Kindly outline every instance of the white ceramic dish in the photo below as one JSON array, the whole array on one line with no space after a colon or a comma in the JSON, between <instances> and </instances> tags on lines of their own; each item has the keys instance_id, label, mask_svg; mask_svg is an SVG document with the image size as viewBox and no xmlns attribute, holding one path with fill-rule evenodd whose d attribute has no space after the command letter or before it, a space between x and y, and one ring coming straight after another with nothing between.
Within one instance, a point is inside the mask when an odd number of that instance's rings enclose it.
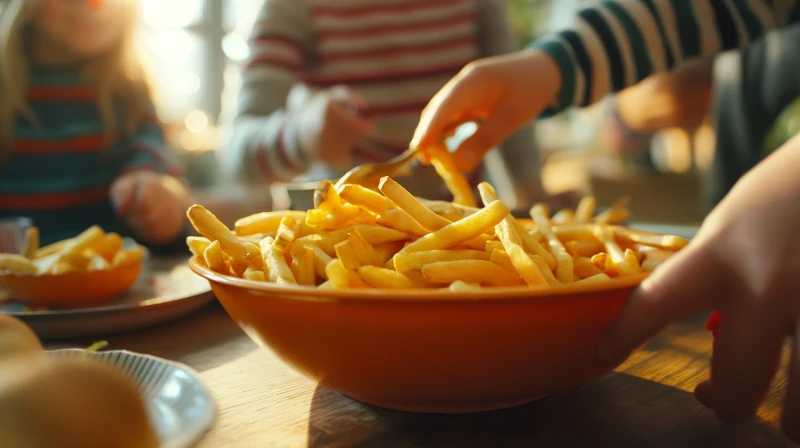
<instances>
[{"instance_id":1,"label":"white ceramic dish","mask_svg":"<svg viewBox=\"0 0 800 448\"><path fill-rule=\"evenodd\" d=\"M163 448L187 448L195 445L212 426L216 415L216 407L213 397L196 372L184 365L152 356L125 351L107 351L90 353L79 349L68 349L48 352L51 356L68 358L89 355L91 360L105 364L119 370L130 377L138 387L147 407L148 414L161 442Z\"/></svg>"}]
</instances>

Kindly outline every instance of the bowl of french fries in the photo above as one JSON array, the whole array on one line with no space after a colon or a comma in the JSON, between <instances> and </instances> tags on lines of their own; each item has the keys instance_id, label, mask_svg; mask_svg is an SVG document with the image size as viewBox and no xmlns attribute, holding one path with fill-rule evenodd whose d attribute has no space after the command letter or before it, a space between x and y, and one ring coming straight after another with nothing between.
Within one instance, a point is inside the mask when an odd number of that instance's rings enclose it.
<instances>
[{"instance_id":1,"label":"bowl of french fries","mask_svg":"<svg viewBox=\"0 0 800 448\"><path fill-rule=\"evenodd\" d=\"M532 207L529 220L515 219L488 183L479 185L482 206L463 189L453 202L419 200L389 177L384 177L375 191L355 184L336 187L328 181L320 185L315 207L306 211L272 211L241 218L231 230L199 204L188 209L188 217L200 235L186 240L192 253L191 268L206 279L229 314L254 341L270 349L300 373L357 400L386 408L424 412L473 412L514 406L591 381L610 370L594 361L601 335L618 313L629 294L659 264L688 243L682 238L636 231L617 224L629 217L623 201L596 215L596 200L587 196L574 211L552 214L544 204Z\"/></svg>"},{"instance_id":2,"label":"bowl of french fries","mask_svg":"<svg viewBox=\"0 0 800 448\"><path fill-rule=\"evenodd\" d=\"M127 244L121 236L115 233L106 233L98 226L93 226L75 237L39 247L39 230L35 227L28 227L21 253L0 253L0 287L4 288L13 300L24 302L30 306L43 306L51 308L67 308L102 304L111 300L131 288L139 276L145 251L143 247L135 244Z\"/></svg>"}]
</instances>

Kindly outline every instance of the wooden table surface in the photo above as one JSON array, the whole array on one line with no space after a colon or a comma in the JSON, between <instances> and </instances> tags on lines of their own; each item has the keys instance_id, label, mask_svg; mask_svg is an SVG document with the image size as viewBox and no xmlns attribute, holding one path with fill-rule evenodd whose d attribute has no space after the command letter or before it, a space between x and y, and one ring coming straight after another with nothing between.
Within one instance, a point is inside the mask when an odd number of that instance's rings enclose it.
<instances>
[{"instance_id":1,"label":"wooden table surface","mask_svg":"<svg viewBox=\"0 0 800 448\"><path fill-rule=\"evenodd\" d=\"M230 319L222 308L216 303L180 320L145 330L109 337L110 349L124 349L151 354L185 363L198 371L216 398L219 410L215 426L198 445L204 448L236 447L369 446L392 447L470 447L501 446L580 447L776 447L791 446L777 428L779 405L785 383L783 376L777 379L756 421L740 428L722 424L692 396L693 386L707 377L712 338L704 328L706 314L672 325L614 372L580 389L551 396L531 404L501 411L461 415L427 415L386 410L359 403L302 377L285 366L267 350L259 349ZM49 349L86 345L87 340L49 345Z\"/></svg>"}]
</instances>

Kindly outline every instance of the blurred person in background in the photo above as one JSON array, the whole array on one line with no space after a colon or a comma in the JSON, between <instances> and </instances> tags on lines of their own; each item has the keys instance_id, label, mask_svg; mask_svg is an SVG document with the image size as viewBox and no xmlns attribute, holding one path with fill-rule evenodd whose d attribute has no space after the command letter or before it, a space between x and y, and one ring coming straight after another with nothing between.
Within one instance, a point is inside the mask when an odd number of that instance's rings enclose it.
<instances>
[{"instance_id":1,"label":"blurred person in background","mask_svg":"<svg viewBox=\"0 0 800 448\"><path fill-rule=\"evenodd\" d=\"M45 244L74 236L93 225L100 225L104 230L134 237L151 246L163 247L180 240L185 228L185 212L193 200L175 165L170 163L162 132L154 112L150 87L141 64L132 50L138 8L134 0L4 0L0 4L0 218L24 216L32 218Z\"/></svg>"},{"instance_id":2,"label":"blurred person in background","mask_svg":"<svg viewBox=\"0 0 800 448\"><path fill-rule=\"evenodd\" d=\"M226 169L249 182L287 183L300 180L336 179L357 164L385 161L406 150L423 107L440 88L467 63L478 58L512 52L518 48L506 15L505 0L266 0L255 23L250 41L250 59L243 72L243 85L230 143L223 156ZM500 143L499 147L517 187L518 201L525 205L545 198L532 126L526 126ZM430 167L418 166L410 178L400 179L414 194L431 198L441 197L444 191L442 182Z\"/></svg>"}]
</instances>

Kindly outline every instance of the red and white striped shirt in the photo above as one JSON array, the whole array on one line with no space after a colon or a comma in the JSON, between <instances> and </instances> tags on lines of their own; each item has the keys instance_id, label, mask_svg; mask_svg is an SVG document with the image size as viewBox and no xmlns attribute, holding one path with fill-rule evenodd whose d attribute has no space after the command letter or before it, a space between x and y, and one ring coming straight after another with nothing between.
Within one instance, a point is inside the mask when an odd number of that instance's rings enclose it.
<instances>
[{"instance_id":1,"label":"red and white striped shirt","mask_svg":"<svg viewBox=\"0 0 800 448\"><path fill-rule=\"evenodd\" d=\"M296 137L298 131L292 115L286 112L287 97L293 84L301 82L316 90L343 84L356 91L368 105L362 112L374 122L372 138L355 148L356 162L385 160L405 150L412 136L422 110L434 94L466 64L481 57L511 52L516 49L506 14L504 0L266 0L255 23L250 42L250 58L243 72L243 85L228 154L240 168L238 172L252 179L265 179L270 182L287 182L303 177L310 180L337 177L343 173L335 173L307 158ZM532 132L528 129L508 144L513 152L534 152ZM429 177L422 169L418 176Z\"/></svg>"}]
</instances>

